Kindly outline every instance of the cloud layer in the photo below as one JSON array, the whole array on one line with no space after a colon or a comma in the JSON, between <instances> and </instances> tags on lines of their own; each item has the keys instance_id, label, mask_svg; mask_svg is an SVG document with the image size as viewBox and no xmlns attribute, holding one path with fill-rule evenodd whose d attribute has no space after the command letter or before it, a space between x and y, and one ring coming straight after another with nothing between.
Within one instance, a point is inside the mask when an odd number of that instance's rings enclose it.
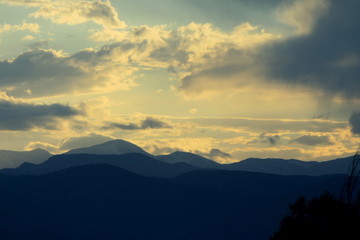
<instances>
[{"instance_id":1,"label":"cloud layer","mask_svg":"<svg viewBox=\"0 0 360 240\"><path fill-rule=\"evenodd\" d=\"M86 50L71 56L65 56L61 51L36 49L25 52L12 60L8 60L0 61L0 90L5 91L10 95L17 97L35 97L50 96L66 94L78 94L90 92L105 91L120 89L126 89L135 85L131 76L135 70L130 68L118 66L110 60L108 55L104 56L102 51Z\"/></svg>"},{"instance_id":2,"label":"cloud layer","mask_svg":"<svg viewBox=\"0 0 360 240\"><path fill-rule=\"evenodd\" d=\"M360 134L360 112L356 112L354 113L350 116L349 123L351 127L351 130L353 134Z\"/></svg>"},{"instance_id":3,"label":"cloud layer","mask_svg":"<svg viewBox=\"0 0 360 240\"><path fill-rule=\"evenodd\" d=\"M291 141L292 143L296 143L310 146L325 145L330 145L335 144L330 140L329 136L325 136L307 135L303 135Z\"/></svg>"},{"instance_id":4,"label":"cloud layer","mask_svg":"<svg viewBox=\"0 0 360 240\"><path fill-rule=\"evenodd\" d=\"M359 32L355 30L360 23L357 9L360 9L360 2L349 0L332 0L327 13L319 18L317 22L313 24L313 29L310 34L304 36L300 36L284 40L267 49L264 55L266 60L267 69L269 77L289 84L310 87L326 92L326 94L338 95L344 98L360 98L360 44L360 36Z\"/></svg>"},{"instance_id":5,"label":"cloud layer","mask_svg":"<svg viewBox=\"0 0 360 240\"><path fill-rule=\"evenodd\" d=\"M34 104L19 102L14 102L4 99L0 100L0 130L13 131L21 131L30 130L34 128L46 129L51 130L59 129L61 125L61 121L79 115L80 113L79 111L71 107L66 105L56 104Z\"/></svg>"},{"instance_id":6,"label":"cloud layer","mask_svg":"<svg viewBox=\"0 0 360 240\"><path fill-rule=\"evenodd\" d=\"M107 125L102 128L106 130L112 129L131 130L138 130L153 129L157 129L172 128L172 126L165 122L161 120L153 118L154 117L147 117L144 119L137 123L124 123L112 122L105 124Z\"/></svg>"},{"instance_id":7,"label":"cloud layer","mask_svg":"<svg viewBox=\"0 0 360 240\"><path fill-rule=\"evenodd\" d=\"M109 1L99 1L95 0L93 1L75 0L71 1L67 0L58 0L54 1L50 0L1 0L0 3L3 3L11 5L24 6L36 8L36 11L30 14L31 17L48 19L57 24L68 24L72 25L85 23L91 21L104 27L109 28L122 28L126 27L125 22L119 20L118 14Z\"/></svg>"}]
</instances>

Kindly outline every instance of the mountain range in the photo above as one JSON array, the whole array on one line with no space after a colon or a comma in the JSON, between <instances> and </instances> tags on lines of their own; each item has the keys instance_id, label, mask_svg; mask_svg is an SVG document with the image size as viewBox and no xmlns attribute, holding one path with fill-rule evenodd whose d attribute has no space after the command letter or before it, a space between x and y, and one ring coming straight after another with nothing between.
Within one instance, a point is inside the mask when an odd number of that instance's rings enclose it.
<instances>
[{"instance_id":1,"label":"mountain range","mask_svg":"<svg viewBox=\"0 0 360 240\"><path fill-rule=\"evenodd\" d=\"M0 239L18 240L76 239L135 240L215 240L219 239L232 240L242 239L251 240L266 240L275 232L282 217L286 215L288 206L301 196L309 197L318 196L325 190L339 197L346 179L346 173L352 157L322 162L309 162L297 160L271 159L249 159L229 164L221 164L193 153L177 152L168 155L154 156L135 145L123 140L116 140L89 147L71 150L63 154L53 156L42 150L32 151L35 158L29 158L19 166L0 170ZM41 156L49 158L45 161ZM16 153L12 152L15 160Z\"/></svg>"},{"instance_id":2,"label":"mountain range","mask_svg":"<svg viewBox=\"0 0 360 240\"><path fill-rule=\"evenodd\" d=\"M157 239L162 240L212 240L220 239L235 240L239 239L260 240L267 239L277 228L279 222L286 213L288 205L302 195L309 197L314 196L326 190L338 194L346 177L339 175L329 175L316 177L306 176L284 176L269 174L238 171L211 170L192 171L173 178L157 178L144 176L106 164L97 164L72 167L37 176L25 175L15 176L0 174L0 239L25 240L47 240L74 239L139 240Z\"/></svg>"},{"instance_id":3,"label":"mountain range","mask_svg":"<svg viewBox=\"0 0 360 240\"><path fill-rule=\"evenodd\" d=\"M221 164L196 154L185 152L176 152L166 155L154 156L132 143L122 140L114 140L89 147L76 149L71 150L63 154L53 156L44 150L39 149L28 152L18 152L2 151L0 167L9 169L0 170L0 172L18 174L40 174L58 170L73 166L89 164L108 164L124 168L124 169L148 176L172 177L178 174L200 168L205 169L237 170L286 175L304 175L317 176L329 174L347 174L353 157L341 158L322 162L310 161L304 161L293 159L264 159L252 158L228 164Z\"/></svg>"}]
</instances>

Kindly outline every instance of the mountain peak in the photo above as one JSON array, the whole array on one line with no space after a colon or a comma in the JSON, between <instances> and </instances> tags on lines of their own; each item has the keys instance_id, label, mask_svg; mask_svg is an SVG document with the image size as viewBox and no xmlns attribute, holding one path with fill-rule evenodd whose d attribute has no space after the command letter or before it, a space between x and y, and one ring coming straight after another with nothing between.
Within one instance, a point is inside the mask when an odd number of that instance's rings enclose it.
<instances>
[{"instance_id":1,"label":"mountain peak","mask_svg":"<svg viewBox=\"0 0 360 240\"><path fill-rule=\"evenodd\" d=\"M104 143L88 147L75 149L71 150L65 154L96 154L100 155L101 154L105 154L120 155L130 153L138 153L143 154L148 156L152 156L141 148L134 144L124 140L118 139L114 140L112 140Z\"/></svg>"},{"instance_id":2,"label":"mountain peak","mask_svg":"<svg viewBox=\"0 0 360 240\"><path fill-rule=\"evenodd\" d=\"M157 159L168 163L181 163L179 162L187 163L196 167L207 168L215 168L219 166L219 164L209 159L208 159L196 154L188 152L177 151L168 155L163 155L157 156Z\"/></svg>"}]
</instances>

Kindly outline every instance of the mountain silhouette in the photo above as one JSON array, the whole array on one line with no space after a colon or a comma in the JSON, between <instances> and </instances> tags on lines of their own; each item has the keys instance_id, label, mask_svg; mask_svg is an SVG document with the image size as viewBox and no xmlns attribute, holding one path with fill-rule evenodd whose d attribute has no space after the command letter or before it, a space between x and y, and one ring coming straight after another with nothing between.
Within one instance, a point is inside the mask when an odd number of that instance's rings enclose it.
<instances>
[{"instance_id":1,"label":"mountain silhouette","mask_svg":"<svg viewBox=\"0 0 360 240\"><path fill-rule=\"evenodd\" d=\"M170 179L148 178L113 166L103 165L95 165L79 166L40 176L16 176L0 175L0 210L0 230L2 239L22 240L27 239L48 240L67 239L71 240L88 239L92 240L99 239L115 240L140 239L178 240L185 239L219 239L222 234L222 229L225 223L221 221L235 209L230 207L235 205L234 200L216 191L185 185Z\"/></svg>"},{"instance_id":2,"label":"mountain silhouette","mask_svg":"<svg viewBox=\"0 0 360 240\"><path fill-rule=\"evenodd\" d=\"M162 155L156 156L156 159L169 163L178 163L183 162L199 168L221 168L220 164L211 160L195 154L187 152L182 152L178 151L168 155Z\"/></svg>"},{"instance_id":3,"label":"mountain silhouette","mask_svg":"<svg viewBox=\"0 0 360 240\"><path fill-rule=\"evenodd\" d=\"M329 174L347 174L353 157L352 156L345 158L341 158L333 160L321 162L311 161L303 161L292 159L288 160L280 159L261 159L253 158L247 159L242 161L229 164L225 164L220 167L221 169L234 170L239 170L256 172L260 172L285 175L304 175L317 176Z\"/></svg>"},{"instance_id":4,"label":"mountain silhouette","mask_svg":"<svg viewBox=\"0 0 360 240\"><path fill-rule=\"evenodd\" d=\"M120 155L130 153L138 153L149 156L153 156L136 145L124 140L117 139L100 144L84 148L80 148L71 150L64 154L95 154L102 155L106 154L113 155Z\"/></svg>"},{"instance_id":5,"label":"mountain silhouette","mask_svg":"<svg viewBox=\"0 0 360 240\"><path fill-rule=\"evenodd\" d=\"M317 196L326 190L336 195L340 194L341 190L346 178L345 175L304 176L290 176L251 172L241 171L208 170L206 171L195 171L179 175L175 179L179 182L196 187L216 190L237 199L237 206L239 210L239 215L233 216L231 226L227 230L222 239L269 239L270 235L277 229L280 221L287 212L287 207L300 196L310 197Z\"/></svg>"},{"instance_id":6,"label":"mountain silhouette","mask_svg":"<svg viewBox=\"0 0 360 240\"><path fill-rule=\"evenodd\" d=\"M185 163L193 166L197 168L211 169L234 170L258 172L286 175L304 175L317 176L329 174L347 174L352 157L343 158L321 162L311 161L305 161L293 159L274 159L270 158L266 159L252 158L246 159L241 161L228 164L221 164L209 159L193 153L179 151L166 155L153 156L138 146L130 142L118 139L89 147L70 150L70 151L65 154L86 154L109 155L120 155L130 153L139 153L161 161L167 163Z\"/></svg>"},{"instance_id":7,"label":"mountain silhouette","mask_svg":"<svg viewBox=\"0 0 360 240\"><path fill-rule=\"evenodd\" d=\"M73 166L89 164L105 163L120 167L147 176L170 177L199 168L208 169L235 170L267 173L285 175L304 175L317 176L331 174L347 174L352 157L342 158L323 162L309 161L304 161L293 159L286 160L282 159L264 159L252 158L228 164L221 164L196 154L184 152L176 152L166 155L154 156L132 143L118 139L85 148L74 149L62 155L55 156L42 164L37 164L46 160L51 156L48 152L39 149L29 152L20 152L2 151L3 155L0 156L1 163L8 168L14 168L20 166L15 169L6 169L0 170L0 172L15 174L41 174L62 169ZM65 157L67 154L73 157ZM90 155L86 158L84 154Z\"/></svg>"},{"instance_id":8,"label":"mountain silhouette","mask_svg":"<svg viewBox=\"0 0 360 240\"><path fill-rule=\"evenodd\" d=\"M116 155L106 155L84 154L70 154L56 155L50 158L46 161L40 164L30 164L26 163L17 168L0 170L0 173L19 175L29 174L32 175L41 175L47 173L53 172L71 167L84 165L97 164L107 164L119 167L145 176L168 177L172 177L182 173L192 171L197 169L196 167L183 163L179 163L171 164L159 161L148 156L138 153L128 153L130 154Z\"/></svg>"},{"instance_id":9,"label":"mountain silhouette","mask_svg":"<svg viewBox=\"0 0 360 240\"><path fill-rule=\"evenodd\" d=\"M5 168L14 168L19 166L25 162L33 163L35 164L40 163L46 160L53 155L50 154L50 153L42 149L34 149L36 150L28 151L16 151L0 150L0 169Z\"/></svg>"},{"instance_id":10,"label":"mountain silhouette","mask_svg":"<svg viewBox=\"0 0 360 240\"><path fill-rule=\"evenodd\" d=\"M337 193L345 176L323 176L319 177L303 176L282 176L270 174L236 171L213 170L184 173L173 179L146 177L108 164L97 164L72 167L39 176L22 175L14 176L0 174L0 231L2 239L23 240L38 239L36 240L85 239L128 240L132 239L141 240L155 239L164 240L210 240L225 239L229 240L242 239L268 239L277 228L279 222L286 212L288 205L301 195L312 196L319 194L325 189Z\"/></svg>"}]
</instances>

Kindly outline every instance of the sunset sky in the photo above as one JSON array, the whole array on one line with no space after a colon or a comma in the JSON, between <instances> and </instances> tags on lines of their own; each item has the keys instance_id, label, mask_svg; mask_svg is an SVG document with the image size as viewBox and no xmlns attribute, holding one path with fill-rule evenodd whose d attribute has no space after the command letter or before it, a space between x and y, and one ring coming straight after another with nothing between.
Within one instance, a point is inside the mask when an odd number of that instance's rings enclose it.
<instances>
[{"instance_id":1,"label":"sunset sky","mask_svg":"<svg viewBox=\"0 0 360 240\"><path fill-rule=\"evenodd\" d=\"M167 154L178 150L192 152L222 162L232 162L251 157L272 158L295 158L305 160L328 160L353 154L360 143L360 1L354 0L105 0L0 0L0 149L17 150L45 149L55 154L79 147L87 146L118 138L132 142L154 154Z\"/></svg>"}]
</instances>

